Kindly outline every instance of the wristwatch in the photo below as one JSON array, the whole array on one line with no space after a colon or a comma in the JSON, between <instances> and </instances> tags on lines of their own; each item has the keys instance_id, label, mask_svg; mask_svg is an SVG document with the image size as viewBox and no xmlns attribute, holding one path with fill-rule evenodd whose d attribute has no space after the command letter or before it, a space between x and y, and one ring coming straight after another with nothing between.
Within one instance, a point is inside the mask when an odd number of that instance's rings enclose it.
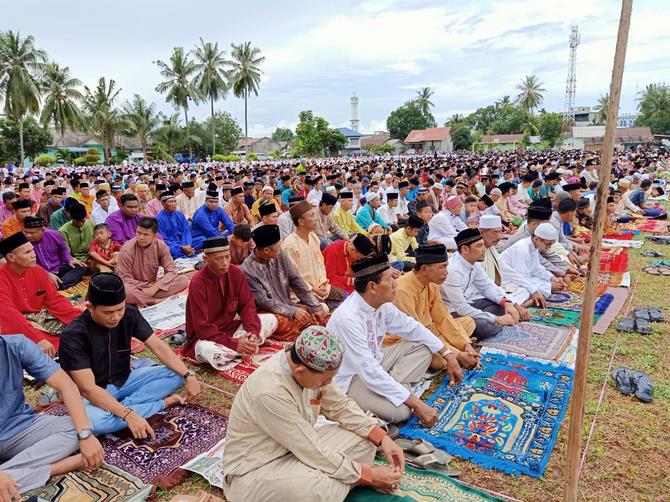
<instances>
[{"instance_id":1,"label":"wristwatch","mask_svg":"<svg viewBox=\"0 0 670 502\"><path fill-rule=\"evenodd\" d=\"M448 355L452 355L453 353L450 349L446 349L439 353L444 359L446 359Z\"/></svg>"},{"instance_id":2,"label":"wristwatch","mask_svg":"<svg viewBox=\"0 0 670 502\"><path fill-rule=\"evenodd\" d=\"M92 429L90 428L85 428L80 431L79 431L77 435L79 440L84 440L88 438L92 435Z\"/></svg>"},{"instance_id":3,"label":"wristwatch","mask_svg":"<svg viewBox=\"0 0 670 502\"><path fill-rule=\"evenodd\" d=\"M185 379L192 376L195 377L195 373L191 370L189 370L181 376Z\"/></svg>"}]
</instances>

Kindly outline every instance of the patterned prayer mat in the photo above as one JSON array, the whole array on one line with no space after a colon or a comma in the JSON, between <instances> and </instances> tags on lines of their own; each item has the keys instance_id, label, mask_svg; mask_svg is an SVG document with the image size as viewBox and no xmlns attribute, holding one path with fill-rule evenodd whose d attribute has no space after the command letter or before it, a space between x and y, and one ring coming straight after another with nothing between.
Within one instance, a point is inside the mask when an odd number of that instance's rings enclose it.
<instances>
[{"instance_id":1,"label":"patterned prayer mat","mask_svg":"<svg viewBox=\"0 0 670 502\"><path fill-rule=\"evenodd\" d=\"M101 467L89 473L82 471L74 472L52 478L46 486L28 492L23 495L25 500L32 496L51 502L77 502L81 501L100 502L142 502L146 500L152 495L154 487L144 483L135 477L117 468L104 463Z\"/></svg>"},{"instance_id":2,"label":"patterned prayer mat","mask_svg":"<svg viewBox=\"0 0 670 502\"><path fill-rule=\"evenodd\" d=\"M503 500L464 484L434 471L421 470L406 466L405 471L398 490L393 496L380 493L368 487L363 487L352 489L344 502L442 502L446 501L463 502L486 502ZM375 463L379 465L386 465L385 461L377 459Z\"/></svg>"},{"instance_id":3,"label":"patterned prayer mat","mask_svg":"<svg viewBox=\"0 0 670 502\"><path fill-rule=\"evenodd\" d=\"M544 309L532 307L528 309L530 317L530 322L537 324L542 324L548 326L561 327L572 326L578 328L580 323L580 312L561 309L552 309L554 308ZM597 322L600 316L596 314L594 316L594 323Z\"/></svg>"},{"instance_id":4,"label":"patterned prayer mat","mask_svg":"<svg viewBox=\"0 0 670 502\"><path fill-rule=\"evenodd\" d=\"M627 272L629 269L629 259L627 249L619 248L611 248L601 251L599 263L599 272L605 273L612 272Z\"/></svg>"},{"instance_id":5,"label":"patterned prayer mat","mask_svg":"<svg viewBox=\"0 0 670 502\"><path fill-rule=\"evenodd\" d=\"M237 382L242 383L262 364L273 356L276 352L283 350L285 346L280 343L274 342L268 339L265 344L260 347L258 353L252 356L250 360L243 360L228 370L219 371L215 371L215 373L228 379Z\"/></svg>"},{"instance_id":6,"label":"patterned prayer mat","mask_svg":"<svg viewBox=\"0 0 670 502\"><path fill-rule=\"evenodd\" d=\"M481 357L482 369L467 372L460 386L450 387L446 379L427 403L437 410L438 422L432 429L423 428L415 417L401 429L400 435L409 438L422 438L454 455L470 460L486 468L493 468L509 474L523 473L537 478L542 475L552 452L568 403L573 381L573 370L564 366L536 361L509 354L484 353Z\"/></svg>"},{"instance_id":7,"label":"patterned prayer mat","mask_svg":"<svg viewBox=\"0 0 670 502\"><path fill-rule=\"evenodd\" d=\"M526 322L521 322L513 326L506 326L496 335L481 341L480 345L547 360L557 360L570 344L574 331L574 327L554 327Z\"/></svg>"},{"instance_id":8,"label":"patterned prayer mat","mask_svg":"<svg viewBox=\"0 0 670 502\"><path fill-rule=\"evenodd\" d=\"M558 308L564 310L568 310L576 312L581 312L583 304L583 299L582 295L567 291L565 292L555 292L546 298L548 308ZM614 298L611 294L607 293L598 298L595 304L594 313L601 316L606 310Z\"/></svg>"},{"instance_id":9,"label":"patterned prayer mat","mask_svg":"<svg viewBox=\"0 0 670 502\"><path fill-rule=\"evenodd\" d=\"M607 330L612 322L622 310L627 300L630 291L628 288L620 287L610 287L606 296L611 296L612 298L606 309L599 318L593 325L593 333L600 334L604 334Z\"/></svg>"},{"instance_id":10,"label":"patterned prayer mat","mask_svg":"<svg viewBox=\"0 0 670 502\"><path fill-rule=\"evenodd\" d=\"M88 286L90 281L90 277L86 275L81 282L69 288L64 290L58 291L59 294L65 297L76 307L82 309L84 308L84 304L87 292L88 292Z\"/></svg>"},{"instance_id":11,"label":"patterned prayer mat","mask_svg":"<svg viewBox=\"0 0 670 502\"><path fill-rule=\"evenodd\" d=\"M645 221L640 221L635 223L635 229L642 232L657 233L668 233L668 222L664 221L656 220L647 220Z\"/></svg>"}]
</instances>

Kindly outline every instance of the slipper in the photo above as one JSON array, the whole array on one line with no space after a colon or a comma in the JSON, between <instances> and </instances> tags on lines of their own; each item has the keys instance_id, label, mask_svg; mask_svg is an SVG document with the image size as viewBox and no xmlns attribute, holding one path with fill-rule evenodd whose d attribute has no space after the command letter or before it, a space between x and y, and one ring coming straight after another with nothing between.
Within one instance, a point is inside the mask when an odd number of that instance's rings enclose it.
<instances>
[{"instance_id":1,"label":"slipper","mask_svg":"<svg viewBox=\"0 0 670 502\"><path fill-rule=\"evenodd\" d=\"M635 319L627 318L623 318L619 320L616 326L616 330L626 333L631 333L635 331Z\"/></svg>"},{"instance_id":2,"label":"slipper","mask_svg":"<svg viewBox=\"0 0 670 502\"><path fill-rule=\"evenodd\" d=\"M650 257L661 257L664 255L663 254L653 249L649 249L641 253L643 255L641 256Z\"/></svg>"},{"instance_id":3,"label":"slipper","mask_svg":"<svg viewBox=\"0 0 670 502\"><path fill-rule=\"evenodd\" d=\"M439 450L438 450L433 453L423 455L413 458L408 458L409 462L420 467L422 469L435 471L450 477L455 477L460 476L461 472L450 467L449 464L453 457Z\"/></svg>"},{"instance_id":4,"label":"slipper","mask_svg":"<svg viewBox=\"0 0 670 502\"><path fill-rule=\"evenodd\" d=\"M653 393L654 385L649 376L645 373L641 371L634 371L631 377L631 381L633 385L636 397L643 402L648 403L653 401Z\"/></svg>"},{"instance_id":5,"label":"slipper","mask_svg":"<svg viewBox=\"0 0 670 502\"><path fill-rule=\"evenodd\" d=\"M646 272L652 275L659 275L661 274L659 269L655 267L647 267L643 269Z\"/></svg>"},{"instance_id":6,"label":"slipper","mask_svg":"<svg viewBox=\"0 0 670 502\"><path fill-rule=\"evenodd\" d=\"M617 388L622 394L626 395L630 395L634 393L634 389L631 372L625 367L621 367L616 369L612 371L612 376L615 382Z\"/></svg>"},{"instance_id":7,"label":"slipper","mask_svg":"<svg viewBox=\"0 0 670 502\"><path fill-rule=\"evenodd\" d=\"M407 453L416 456L420 456L435 452L436 450L434 446L430 443L422 439L407 439L401 438L396 440L396 444Z\"/></svg>"},{"instance_id":8,"label":"slipper","mask_svg":"<svg viewBox=\"0 0 670 502\"><path fill-rule=\"evenodd\" d=\"M651 260L650 261L650 266L655 267L670 267L670 260L659 260L653 259Z\"/></svg>"},{"instance_id":9,"label":"slipper","mask_svg":"<svg viewBox=\"0 0 670 502\"><path fill-rule=\"evenodd\" d=\"M50 387L46 387L42 392L40 397L38 403L41 407L45 407L52 403L59 401L60 399L58 392L54 389Z\"/></svg>"},{"instance_id":10,"label":"slipper","mask_svg":"<svg viewBox=\"0 0 670 502\"><path fill-rule=\"evenodd\" d=\"M643 334L647 335L652 333L652 331L649 323L647 320L640 318L636 319L635 320L635 331L641 334Z\"/></svg>"},{"instance_id":11,"label":"slipper","mask_svg":"<svg viewBox=\"0 0 670 502\"><path fill-rule=\"evenodd\" d=\"M645 308L634 308L633 313L634 318L639 319L644 319L651 322L664 322L664 317L659 309L655 307L647 307Z\"/></svg>"},{"instance_id":12,"label":"slipper","mask_svg":"<svg viewBox=\"0 0 670 502\"><path fill-rule=\"evenodd\" d=\"M180 346L184 344L186 340L186 335L184 331L185 330L179 330L178 332L172 335L167 339L169 344L177 346Z\"/></svg>"},{"instance_id":13,"label":"slipper","mask_svg":"<svg viewBox=\"0 0 670 502\"><path fill-rule=\"evenodd\" d=\"M661 275L666 276L670 276L670 268L664 267L662 267L657 270L659 271Z\"/></svg>"}]
</instances>

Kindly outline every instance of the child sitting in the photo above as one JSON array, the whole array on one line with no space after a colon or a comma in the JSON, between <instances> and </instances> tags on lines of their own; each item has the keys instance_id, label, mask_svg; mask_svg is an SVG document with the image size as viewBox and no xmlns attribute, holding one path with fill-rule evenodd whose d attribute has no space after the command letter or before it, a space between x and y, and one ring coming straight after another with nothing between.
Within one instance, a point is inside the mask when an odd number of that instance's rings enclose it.
<instances>
[{"instance_id":1,"label":"child sitting","mask_svg":"<svg viewBox=\"0 0 670 502\"><path fill-rule=\"evenodd\" d=\"M111 232L107 224L102 223L96 225L94 229L94 239L91 243L88 251L90 259L90 267L92 271L109 272L113 272L117 264L118 253L121 248L121 244L111 239Z\"/></svg>"}]
</instances>

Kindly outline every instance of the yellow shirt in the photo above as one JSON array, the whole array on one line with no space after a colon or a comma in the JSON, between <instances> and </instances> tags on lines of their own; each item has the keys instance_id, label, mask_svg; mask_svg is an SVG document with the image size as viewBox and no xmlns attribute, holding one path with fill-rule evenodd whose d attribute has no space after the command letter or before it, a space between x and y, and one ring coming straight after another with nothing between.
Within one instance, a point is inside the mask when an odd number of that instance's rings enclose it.
<instances>
[{"instance_id":1,"label":"yellow shirt","mask_svg":"<svg viewBox=\"0 0 670 502\"><path fill-rule=\"evenodd\" d=\"M85 196L80 192L74 193L70 197L74 198L83 204L86 208L87 214L91 214L93 210L93 203L95 199L95 196L90 194L87 196Z\"/></svg>"},{"instance_id":2,"label":"yellow shirt","mask_svg":"<svg viewBox=\"0 0 670 502\"><path fill-rule=\"evenodd\" d=\"M335 211L332 212L332 218L335 223L346 232L349 234L354 233L359 233L367 236L369 234L364 229L357 224L353 216L350 211L346 210L339 206Z\"/></svg>"},{"instance_id":3,"label":"yellow shirt","mask_svg":"<svg viewBox=\"0 0 670 502\"><path fill-rule=\"evenodd\" d=\"M398 261L402 261L415 262L415 257L407 256L406 252L408 248L416 249L418 247L418 243L415 237L408 236L404 227L394 232L390 235L390 238L392 245L390 256L391 262Z\"/></svg>"},{"instance_id":4,"label":"yellow shirt","mask_svg":"<svg viewBox=\"0 0 670 502\"><path fill-rule=\"evenodd\" d=\"M289 256L296 266L302 277L311 289L315 289L325 283L327 284L327 290L325 296L319 298L323 300L330 292L330 285L327 277L324 259L320 249L320 241L314 232L310 232L307 242L294 231L286 237L282 243L282 250Z\"/></svg>"},{"instance_id":5,"label":"yellow shirt","mask_svg":"<svg viewBox=\"0 0 670 502\"><path fill-rule=\"evenodd\" d=\"M460 317L455 319L450 313L443 301L438 284L430 283L425 286L418 280L414 271L403 275L397 281L396 293L393 302L398 309L422 324L445 343L456 354L462 350L466 344L470 343L470 338L475 328L474 320L469 317ZM385 346L396 343L401 339L393 335L387 335L384 342Z\"/></svg>"},{"instance_id":6,"label":"yellow shirt","mask_svg":"<svg viewBox=\"0 0 670 502\"><path fill-rule=\"evenodd\" d=\"M261 198L254 201L252 205L251 212L252 216L256 218L256 220L260 220L259 207L261 203L267 199ZM274 198L267 201L274 203L278 213L280 214L282 213L280 204Z\"/></svg>"}]
</instances>

